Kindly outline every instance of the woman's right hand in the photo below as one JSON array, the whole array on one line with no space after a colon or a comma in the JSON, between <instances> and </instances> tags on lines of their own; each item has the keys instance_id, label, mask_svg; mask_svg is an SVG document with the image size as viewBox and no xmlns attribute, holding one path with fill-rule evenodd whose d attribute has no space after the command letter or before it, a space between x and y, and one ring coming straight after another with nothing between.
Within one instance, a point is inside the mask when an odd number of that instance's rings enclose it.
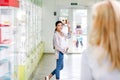
<instances>
[{"instance_id":1,"label":"woman's right hand","mask_svg":"<svg viewBox=\"0 0 120 80\"><path fill-rule=\"evenodd\" d=\"M65 54L68 52L68 48L67 48L63 50L62 53Z\"/></svg>"}]
</instances>

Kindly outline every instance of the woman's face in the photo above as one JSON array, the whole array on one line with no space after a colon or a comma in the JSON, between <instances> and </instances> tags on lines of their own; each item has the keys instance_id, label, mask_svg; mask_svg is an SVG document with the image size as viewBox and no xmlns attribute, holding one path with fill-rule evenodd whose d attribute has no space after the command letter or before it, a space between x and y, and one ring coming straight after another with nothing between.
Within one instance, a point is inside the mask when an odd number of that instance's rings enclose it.
<instances>
[{"instance_id":1,"label":"woman's face","mask_svg":"<svg viewBox=\"0 0 120 80\"><path fill-rule=\"evenodd\" d=\"M56 27L58 32L62 32L61 31L63 27L63 24L62 23L58 23Z\"/></svg>"}]
</instances>

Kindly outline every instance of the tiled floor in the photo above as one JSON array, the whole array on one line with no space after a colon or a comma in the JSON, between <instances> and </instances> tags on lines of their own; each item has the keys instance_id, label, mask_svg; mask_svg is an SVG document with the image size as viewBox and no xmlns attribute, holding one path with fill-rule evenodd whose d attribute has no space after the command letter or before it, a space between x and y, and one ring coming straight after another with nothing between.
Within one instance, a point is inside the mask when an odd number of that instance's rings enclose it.
<instances>
[{"instance_id":1,"label":"tiled floor","mask_svg":"<svg viewBox=\"0 0 120 80\"><path fill-rule=\"evenodd\" d=\"M66 56L65 54L64 61L64 68L61 72L61 80L80 80L80 63L81 55L79 54L67 54ZM45 54L40 62L36 71L34 75L33 80L44 80L44 77L50 73L51 73L51 72L55 67L55 58L54 54ZM50 80L55 80L55 77L54 77Z\"/></svg>"}]
</instances>

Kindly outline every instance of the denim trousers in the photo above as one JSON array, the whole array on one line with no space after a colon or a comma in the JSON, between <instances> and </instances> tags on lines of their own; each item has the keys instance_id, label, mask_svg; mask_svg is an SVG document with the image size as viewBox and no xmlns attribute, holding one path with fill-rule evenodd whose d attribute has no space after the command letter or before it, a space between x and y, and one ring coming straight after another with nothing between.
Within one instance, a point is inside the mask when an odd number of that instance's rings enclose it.
<instances>
[{"instance_id":1,"label":"denim trousers","mask_svg":"<svg viewBox=\"0 0 120 80\"><path fill-rule=\"evenodd\" d=\"M61 52L59 52L59 57L56 61L56 70L55 68L51 74L54 75L56 75L56 79L60 80L58 79L60 79L60 70L64 69L63 68L63 64L64 54Z\"/></svg>"}]
</instances>

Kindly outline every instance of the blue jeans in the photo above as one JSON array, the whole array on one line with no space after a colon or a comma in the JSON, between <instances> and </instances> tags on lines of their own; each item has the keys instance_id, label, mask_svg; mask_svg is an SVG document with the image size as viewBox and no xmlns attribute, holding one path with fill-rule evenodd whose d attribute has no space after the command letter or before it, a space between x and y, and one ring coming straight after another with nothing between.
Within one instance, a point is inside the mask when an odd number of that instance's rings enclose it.
<instances>
[{"instance_id":1,"label":"blue jeans","mask_svg":"<svg viewBox=\"0 0 120 80\"><path fill-rule=\"evenodd\" d=\"M60 79L60 70L64 69L63 68L63 64L64 54L61 52L59 52L59 59L56 60L56 69L52 71L54 72L50 73L53 75L55 74L56 75L56 79Z\"/></svg>"}]
</instances>

